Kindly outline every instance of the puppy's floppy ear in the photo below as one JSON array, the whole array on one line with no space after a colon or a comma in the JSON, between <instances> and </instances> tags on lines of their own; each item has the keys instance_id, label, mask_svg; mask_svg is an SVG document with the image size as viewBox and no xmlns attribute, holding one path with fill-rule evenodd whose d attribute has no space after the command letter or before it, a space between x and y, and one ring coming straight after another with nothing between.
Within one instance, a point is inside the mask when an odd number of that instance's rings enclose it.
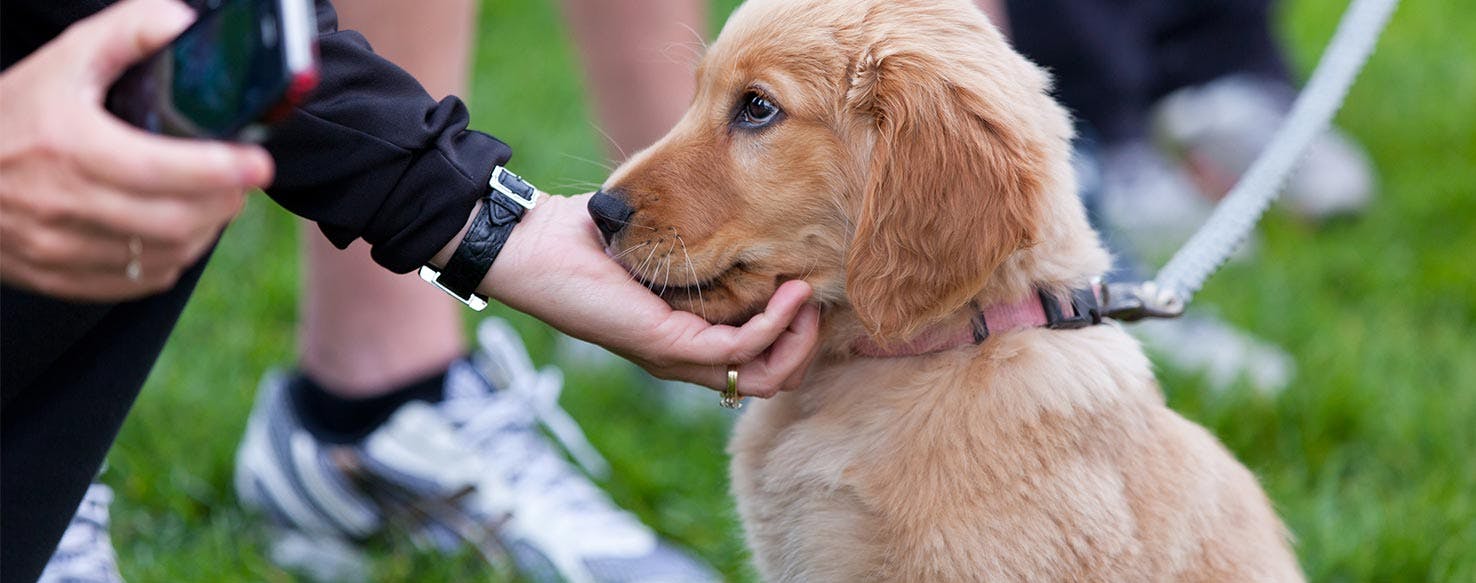
<instances>
[{"instance_id":1,"label":"puppy's floppy ear","mask_svg":"<svg viewBox=\"0 0 1476 583\"><path fill-rule=\"evenodd\" d=\"M847 105L872 124L876 141L846 266L848 296L861 321L877 341L901 341L964 305L984 288L991 275L1014 251L1030 245L1035 236L1042 185L1050 168L1050 149L1029 109L1054 106L1044 94L1045 75L1006 47L993 31L963 25L935 36L883 39L873 42L855 65Z\"/></svg>"}]
</instances>

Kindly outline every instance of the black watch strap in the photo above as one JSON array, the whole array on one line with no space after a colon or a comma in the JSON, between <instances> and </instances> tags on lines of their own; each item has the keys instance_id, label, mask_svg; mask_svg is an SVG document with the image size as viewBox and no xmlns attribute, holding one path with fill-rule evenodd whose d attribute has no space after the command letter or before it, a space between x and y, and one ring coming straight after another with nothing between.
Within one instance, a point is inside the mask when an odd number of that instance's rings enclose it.
<instances>
[{"instance_id":1,"label":"black watch strap","mask_svg":"<svg viewBox=\"0 0 1476 583\"><path fill-rule=\"evenodd\" d=\"M497 223L491 217L500 207L488 200L481 206L464 238L436 281L449 292L465 299L475 293L507 239L516 221Z\"/></svg>"},{"instance_id":2,"label":"black watch strap","mask_svg":"<svg viewBox=\"0 0 1476 583\"><path fill-rule=\"evenodd\" d=\"M439 272L428 266L422 268L421 277L476 310L485 309L488 299L476 292L519 220L536 202L537 190L515 174L500 167L495 168L490 183L492 192L484 199L467 232L447 263Z\"/></svg>"}]
</instances>

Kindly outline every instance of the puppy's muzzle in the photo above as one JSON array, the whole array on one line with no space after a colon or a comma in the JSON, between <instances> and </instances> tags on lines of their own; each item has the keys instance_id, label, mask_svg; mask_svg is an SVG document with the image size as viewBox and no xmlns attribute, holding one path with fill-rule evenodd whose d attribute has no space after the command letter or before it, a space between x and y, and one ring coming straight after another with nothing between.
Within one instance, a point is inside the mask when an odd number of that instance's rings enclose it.
<instances>
[{"instance_id":1,"label":"puppy's muzzle","mask_svg":"<svg viewBox=\"0 0 1476 583\"><path fill-rule=\"evenodd\" d=\"M624 193L617 189L609 191L602 190L593 195L588 204L588 210L607 245L611 243L614 237L628 224L633 210L625 200Z\"/></svg>"}]
</instances>

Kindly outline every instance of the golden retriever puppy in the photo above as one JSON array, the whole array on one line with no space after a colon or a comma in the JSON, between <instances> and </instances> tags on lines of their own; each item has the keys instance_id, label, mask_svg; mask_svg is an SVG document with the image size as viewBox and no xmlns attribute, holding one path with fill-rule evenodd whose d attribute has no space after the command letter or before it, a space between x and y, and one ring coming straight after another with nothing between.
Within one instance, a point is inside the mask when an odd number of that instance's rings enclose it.
<instances>
[{"instance_id":1,"label":"golden retriever puppy","mask_svg":"<svg viewBox=\"0 0 1476 583\"><path fill-rule=\"evenodd\" d=\"M1302 579L1283 528L1253 476L1208 433L1168 409L1139 346L1114 324L1085 325L1091 301L1072 303L1110 263L1082 211L1069 161L1069 117L1048 96L1048 76L1011 50L982 14L964 0L751 0L736 11L698 68L699 91L688 113L668 135L618 169L590 206L613 254L672 305L720 322L739 322L758 312L783 280L806 279L824 308L823 350L801 390L751 404L731 441L733 489L759 572L769 581L1292 581ZM1075 329L1048 327L1018 314L1051 312L1054 305Z\"/></svg>"}]
</instances>

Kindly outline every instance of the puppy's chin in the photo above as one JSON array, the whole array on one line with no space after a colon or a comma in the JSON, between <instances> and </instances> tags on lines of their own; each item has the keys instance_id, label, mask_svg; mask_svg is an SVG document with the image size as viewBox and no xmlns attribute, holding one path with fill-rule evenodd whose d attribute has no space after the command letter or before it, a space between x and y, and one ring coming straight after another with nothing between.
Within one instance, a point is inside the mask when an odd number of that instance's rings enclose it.
<instances>
[{"instance_id":1,"label":"puppy's chin","mask_svg":"<svg viewBox=\"0 0 1476 583\"><path fill-rule=\"evenodd\" d=\"M657 289L653 290L674 309L690 312L703 317L711 323L739 326L764 310L769 299L777 288L776 280L748 274L741 274L724 278L710 285L700 287Z\"/></svg>"}]
</instances>

